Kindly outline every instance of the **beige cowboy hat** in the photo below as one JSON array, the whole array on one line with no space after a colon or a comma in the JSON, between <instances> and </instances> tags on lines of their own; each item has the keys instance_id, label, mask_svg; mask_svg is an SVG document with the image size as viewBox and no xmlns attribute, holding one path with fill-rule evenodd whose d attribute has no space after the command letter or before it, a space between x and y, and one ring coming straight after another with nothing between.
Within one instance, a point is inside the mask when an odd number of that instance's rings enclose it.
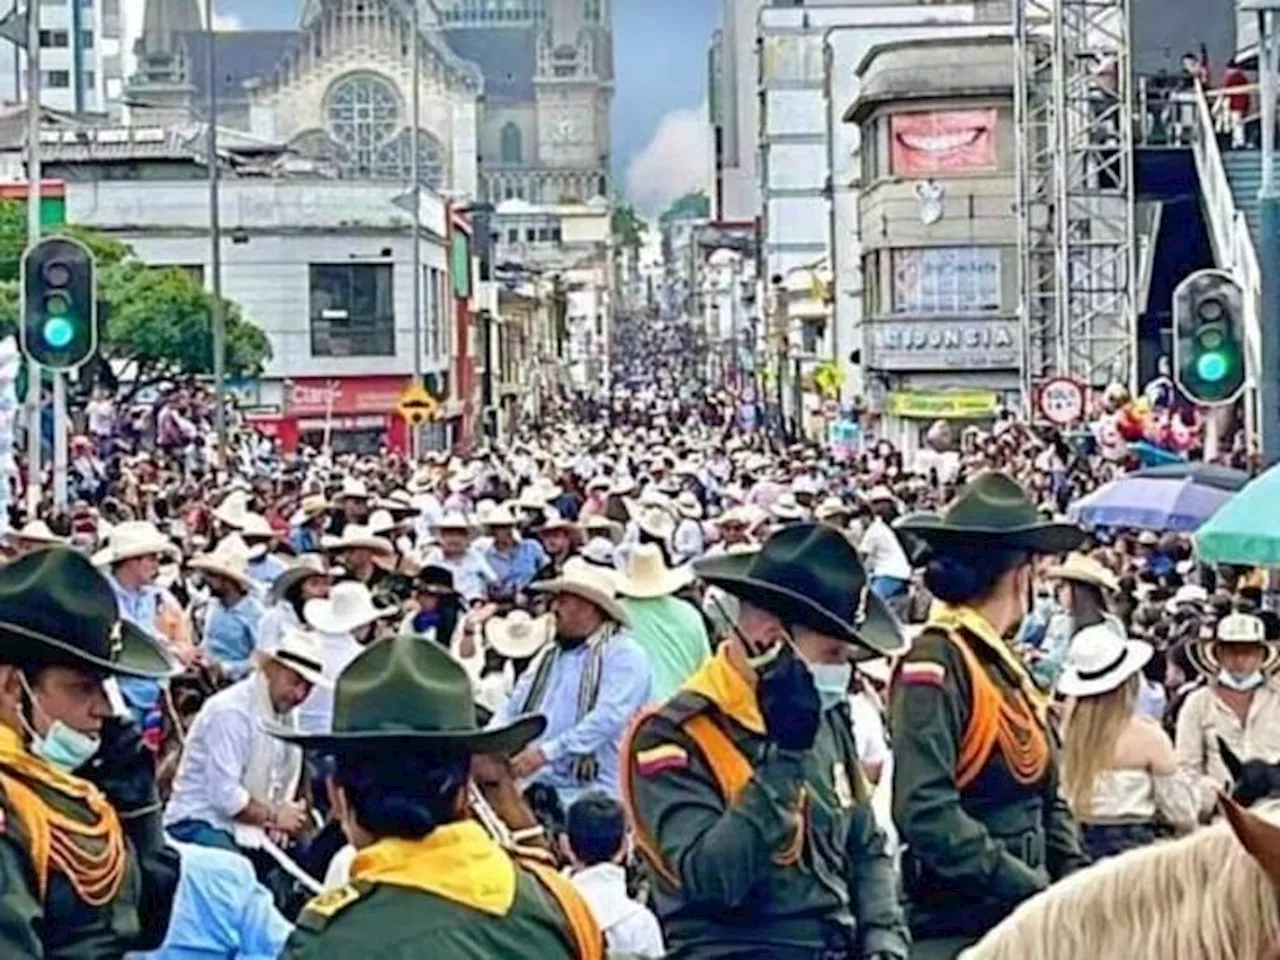
<instances>
[{"instance_id":1,"label":"beige cowboy hat","mask_svg":"<svg viewBox=\"0 0 1280 960\"><path fill-rule=\"evenodd\" d=\"M779 495L776 500L770 508L770 512L773 518L780 521L800 521L805 519L806 515L805 509L799 505L793 493L786 491Z\"/></svg>"},{"instance_id":2,"label":"beige cowboy hat","mask_svg":"<svg viewBox=\"0 0 1280 960\"><path fill-rule=\"evenodd\" d=\"M447 512L431 528L436 532L454 530L471 532L472 528L471 520L459 512Z\"/></svg>"},{"instance_id":3,"label":"beige cowboy hat","mask_svg":"<svg viewBox=\"0 0 1280 960\"><path fill-rule=\"evenodd\" d=\"M890 488L885 485L876 485L869 490L865 496L865 500L869 503L884 502L892 502L896 503L898 499Z\"/></svg>"},{"instance_id":4,"label":"beige cowboy hat","mask_svg":"<svg viewBox=\"0 0 1280 960\"><path fill-rule=\"evenodd\" d=\"M330 573L323 557L317 554L305 554L296 558L272 583L269 593L269 599L273 602L278 602L295 584L313 577L329 577Z\"/></svg>"},{"instance_id":5,"label":"beige cowboy hat","mask_svg":"<svg viewBox=\"0 0 1280 960\"><path fill-rule=\"evenodd\" d=\"M1072 697L1087 697L1100 695L1116 689L1146 666L1154 654L1154 647L1144 641L1128 639L1117 621L1105 620L1076 632L1071 639L1069 654L1056 688L1059 693Z\"/></svg>"},{"instance_id":6,"label":"beige cowboy hat","mask_svg":"<svg viewBox=\"0 0 1280 960\"><path fill-rule=\"evenodd\" d=\"M1196 584L1184 584L1177 589L1174 594L1165 604L1166 613L1175 613L1184 606L1203 608L1209 603L1209 594L1205 588Z\"/></svg>"},{"instance_id":7,"label":"beige cowboy hat","mask_svg":"<svg viewBox=\"0 0 1280 960\"><path fill-rule=\"evenodd\" d=\"M640 531L658 540L667 541L673 536L676 528L676 520L665 506L648 506L640 510L634 518Z\"/></svg>"},{"instance_id":8,"label":"beige cowboy hat","mask_svg":"<svg viewBox=\"0 0 1280 960\"><path fill-rule=\"evenodd\" d=\"M717 527L732 526L750 526L752 518L747 508L740 506L734 506L724 511L713 521Z\"/></svg>"},{"instance_id":9,"label":"beige cowboy hat","mask_svg":"<svg viewBox=\"0 0 1280 960\"><path fill-rule=\"evenodd\" d=\"M1095 559L1083 553L1072 552L1062 564L1048 568L1045 573L1046 579L1071 581L1090 584L1110 593L1119 592L1119 582L1114 573Z\"/></svg>"},{"instance_id":10,"label":"beige cowboy hat","mask_svg":"<svg viewBox=\"0 0 1280 960\"><path fill-rule=\"evenodd\" d=\"M340 489L335 499L354 499L367 500L372 498L370 492L365 482L352 477L348 477L343 479Z\"/></svg>"},{"instance_id":11,"label":"beige cowboy hat","mask_svg":"<svg viewBox=\"0 0 1280 960\"><path fill-rule=\"evenodd\" d=\"M180 553L174 544L149 521L128 520L117 524L111 529L107 545L93 556L92 561L95 566L101 567L110 566L127 560L151 555L179 557Z\"/></svg>"},{"instance_id":12,"label":"beige cowboy hat","mask_svg":"<svg viewBox=\"0 0 1280 960\"><path fill-rule=\"evenodd\" d=\"M324 675L323 641L319 635L311 630L290 626L280 632L274 644L255 652L254 658L260 664L266 660L273 660L295 672L313 685L327 688L333 685Z\"/></svg>"},{"instance_id":13,"label":"beige cowboy hat","mask_svg":"<svg viewBox=\"0 0 1280 960\"><path fill-rule=\"evenodd\" d=\"M519 521L508 503L503 503L494 507L484 518L484 527L514 527L518 525Z\"/></svg>"},{"instance_id":14,"label":"beige cowboy hat","mask_svg":"<svg viewBox=\"0 0 1280 960\"><path fill-rule=\"evenodd\" d=\"M264 516L251 512L246 512L238 531L248 545L251 560L257 560L265 556L269 549L271 541L277 539L278 535Z\"/></svg>"},{"instance_id":15,"label":"beige cowboy hat","mask_svg":"<svg viewBox=\"0 0 1280 960\"><path fill-rule=\"evenodd\" d=\"M624 532L622 525L601 514L592 514L586 518L582 525L584 531L588 537L603 537L615 545L621 542Z\"/></svg>"},{"instance_id":16,"label":"beige cowboy hat","mask_svg":"<svg viewBox=\"0 0 1280 960\"><path fill-rule=\"evenodd\" d=\"M536 528L536 533L540 534L564 530L577 530L577 525L563 516L558 509L550 507L544 507L544 522Z\"/></svg>"},{"instance_id":17,"label":"beige cowboy hat","mask_svg":"<svg viewBox=\"0 0 1280 960\"><path fill-rule=\"evenodd\" d=\"M488 647L502 657L519 660L531 657L544 647L555 634L555 617L548 614L535 618L523 610L514 610L505 617L494 617L487 621L484 628L484 636Z\"/></svg>"},{"instance_id":18,"label":"beige cowboy hat","mask_svg":"<svg viewBox=\"0 0 1280 960\"><path fill-rule=\"evenodd\" d=\"M829 496L818 505L815 511L815 518L820 521L825 521L838 516L852 516L853 512L852 508L838 497Z\"/></svg>"},{"instance_id":19,"label":"beige cowboy hat","mask_svg":"<svg viewBox=\"0 0 1280 960\"><path fill-rule=\"evenodd\" d=\"M45 521L37 519L28 522L21 528L8 533L8 539L30 543L50 545L65 545L69 542L67 538L56 536Z\"/></svg>"},{"instance_id":20,"label":"beige cowboy hat","mask_svg":"<svg viewBox=\"0 0 1280 960\"><path fill-rule=\"evenodd\" d=\"M651 599L671 595L691 584L695 578L693 571L687 566L672 568L666 566L661 548L655 544L642 544L631 550L625 569L617 580L617 591L624 596L637 599Z\"/></svg>"},{"instance_id":21,"label":"beige cowboy hat","mask_svg":"<svg viewBox=\"0 0 1280 960\"><path fill-rule=\"evenodd\" d=\"M249 492L247 488L237 488L231 490L222 500L213 513L215 519L227 526L238 529L243 526L245 516L249 513Z\"/></svg>"},{"instance_id":22,"label":"beige cowboy hat","mask_svg":"<svg viewBox=\"0 0 1280 960\"><path fill-rule=\"evenodd\" d=\"M1189 659L1208 678L1216 677L1222 667L1215 653L1219 644L1238 644L1257 645L1263 647L1265 655L1261 669L1263 673L1272 673L1280 664L1280 645L1267 641L1265 624L1259 617L1245 613L1231 613L1220 621L1213 636L1207 638L1203 637L1187 648Z\"/></svg>"},{"instance_id":23,"label":"beige cowboy hat","mask_svg":"<svg viewBox=\"0 0 1280 960\"><path fill-rule=\"evenodd\" d=\"M236 583L246 592L250 592L254 586L254 582L248 574L248 564L250 560L250 549L239 533L232 533L222 539L211 552L192 558L187 564L188 568L194 570L223 577Z\"/></svg>"},{"instance_id":24,"label":"beige cowboy hat","mask_svg":"<svg viewBox=\"0 0 1280 960\"><path fill-rule=\"evenodd\" d=\"M333 585L328 598L314 598L303 604L303 619L310 626L321 633L332 634L346 634L381 619L394 615L398 610L394 607L379 607L374 604L369 587L358 581L344 581Z\"/></svg>"},{"instance_id":25,"label":"beige cowboy hat","mask_svg":"<svg viewBox=\"0 0 1280 960\"><path fill-rule=\"evenodd\" d=\"M703 516L703 507L695 494L691 491L683 491L677 497L674 504L675 509L682 518L700 520Z\"/></svg>"},{"instance_id":26,"label":"beige cowboy hat","mask_svg":"<svg viewBox=\"0 0 1280 960\"><path fill-rule=\"evenodd\" d=\"M578 557L567 560L560 576L552 580L536 582L530 585L530 591L554 594L565 593L580 597L595 605L617 623L629 626L628 614L618 602L615 579L609 572L590 564Z\"/></svg>"},{"instance_id":27,"label":"beige cowboy hat","mask_svg":"<svg viewBox=\"0 0 1280 960\"><path fill-rule=\"evenodd\" d=\"M321 550L325 552L341 552L352 549L367 549L384 556L393 556L396 550L390 541L375 534L366 525L346 524L340 537L326 536L322 539Z\"/></svg>"},{"instance_id":28,"label":"beige cowboy hat","mask_svg":"<svg viewBox=\"0 0 1280 960\"><path fill-rule=\"evenodd\" d=\"M369 515L367 526L373 535L381 537L394 533L399 523L387 509L376 509Z\"/></svg>"},{"instance_id":29,"label":"beige cowboy hat","mask_svg":"<svg viewBox=\"0 0 1280 960\"><path fill-rule=\"evenodd\" d=\"M327 513L333 505L321 494L314 494L303 497L297 509L288 520L291 527L301 526Z\"/></svg>"}]
</instances>

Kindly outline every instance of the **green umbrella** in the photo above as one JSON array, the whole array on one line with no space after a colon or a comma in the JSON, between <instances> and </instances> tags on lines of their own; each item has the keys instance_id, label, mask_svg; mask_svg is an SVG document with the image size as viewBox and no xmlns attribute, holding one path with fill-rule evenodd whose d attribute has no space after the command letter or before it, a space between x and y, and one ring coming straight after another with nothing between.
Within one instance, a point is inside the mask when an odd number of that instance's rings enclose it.
<instances>
[{"instance_id":1,"label":"green umbrella","mask_svg":"<svg viewBox=\"0 0 1280 960\"><path fill-rule=\"evenodd\" d=\"M1270 567L1280 567L1280 514L1274 508L1280 493L1280 468L1273 467L1250 482L1199 528L1195 535L1195 543L1200 559L1207 562Z\"/></svg>"}]
</instances>

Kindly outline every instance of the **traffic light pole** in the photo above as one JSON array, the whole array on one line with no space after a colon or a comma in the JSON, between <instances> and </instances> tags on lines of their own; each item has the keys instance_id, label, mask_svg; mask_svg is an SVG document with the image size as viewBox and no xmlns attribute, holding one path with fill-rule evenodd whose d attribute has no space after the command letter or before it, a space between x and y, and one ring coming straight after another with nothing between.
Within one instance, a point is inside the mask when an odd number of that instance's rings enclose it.
<instances>
[{"instance_id":1,"label":"traffic light pole","mask_svg":"<svg viewBox=\"0 0 1280 960\"><path fill-rule=\"evenodd\" d=\"M1262 103L1261 187L1259 193L1260 231L1261 302L1259 308L1261 367L1257 377L1260 443L1264 466L1271 466L1280 460L1280 316L1280 197L1277 193L1275 179L1275 137L1277 72L1280 49L1276 14L1280 9L1280 3L1271 0L1266 5L1259 4L1257 9L1259 25L1259 79Z\"/></svg>"},{"instance_id":2,"label":"traffic light pole","mask_svg":"<svg viewBox=\"0 0 1280 960\"><path fill-rule=\"evenodd\" d=\"M27 0L28 25L27 44L27 192L28 245L34 245L41 236L41 180L42 176L40 146L41 107L40 102L40 53L39 0ZM41 499L41 391L40 366L33 360L28 360L27 411L27 444L28 448L27 507L28 519L35 519Z\"/></svg>"},{"instance_id":3,"label":"traffic light pole","mask_svg":"<svg viewBox=\"0 0 1280 960\"><path fill-rule=\"evenodd\" d=\"M224 309L222 297L222 266L220 212L219 161L217 139L218 117L216 49L216 35L214 29L214 0L205 0L205 27L207 48L207 79L209 94L207 129L207 152L211 246L211 272L212 292L211 315L215 409L214 422L216 437L216 461L220 467L227 463L226 436L225 387L226 338Z\"/></svg>"},{"instance_id":4,"label":"traffic light pole","mask_svg":"<svg viewBox=\"0 0 1280 960\"><path fill-rule=\"evenodd\" d=\"M53 382L54 459L53 464L53 493L55 509L60 513L65 512L68 506L68 413L66 399L66 374L62 371L56 370L52 372Z\"/></svg>"}]
</instances>

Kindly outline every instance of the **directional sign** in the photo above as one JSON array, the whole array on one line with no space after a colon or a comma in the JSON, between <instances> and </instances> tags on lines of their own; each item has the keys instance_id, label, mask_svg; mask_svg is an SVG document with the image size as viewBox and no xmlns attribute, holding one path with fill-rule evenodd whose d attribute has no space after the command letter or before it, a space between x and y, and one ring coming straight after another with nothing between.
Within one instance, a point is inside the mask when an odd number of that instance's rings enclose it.
<instances>
[{"instance_id":1,"label":"directional sign","mask_svg":"<svg viewBox=\"0 0 1280 960\"><path fill-rule=\"evenodd\" d=\"M1082 418L1085 412L1086 395L1084 387L1077 381L1064 377L1057 377L1049 380L1041 387L1039 395L1039 409L1047 421L1058 426L1066 426Z\"/></svg>"},{"instance_id":2,"label":"directional sign","mask_svg":"<svg viewBox=\"0 0 1280 960\"><path fill-rule=\"evenodd\" d=\"M398 412L411 424L416 427L435 417L439 411L439 403L420 384L414 383L409 385L401 395L398 404Z\"/></svg>"}]
</instances>

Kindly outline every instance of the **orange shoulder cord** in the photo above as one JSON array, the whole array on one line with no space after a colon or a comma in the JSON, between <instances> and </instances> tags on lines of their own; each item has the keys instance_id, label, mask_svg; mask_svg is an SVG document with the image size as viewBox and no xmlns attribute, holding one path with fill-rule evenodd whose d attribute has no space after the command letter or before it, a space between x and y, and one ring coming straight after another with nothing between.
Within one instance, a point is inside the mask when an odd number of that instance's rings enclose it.
<instances>
[{"instance_id":1,"label":"orange shoulder cord","mask_svg":"<svg viewBox=\"0 0 1280 960\"><path fill-rule=\"evenodd\" d=\"M576 948L578 960L604 960L604 937L589 907L575 886L554 869L538 863L522 861L522 865L529 869L558 904L568 923L570 933Z\"/></svg>"},{"instance_id":2,"label":"orange shoulder cord","mask_svg":"<svg viewBox=\"0 0 1280 960\"><path fill-rule=\"evenodd\" d=\"M87 783L71 781L81 788L71 795L87 804L95 819L93 824L87 824L54 810L23 780L6 772L0 772L0 788L30 837L30 852L36 871L39 898L42 902L46 896L50 866L65 875L82 901L93 907L105 906L116 898L123 883L127 861L123 831L116 814L100 792Z\"/></svg>"},{"instance_id":3,"label":"orange shoulder cord","mask_svg":"<svg viewBox=\"0 0 1280 960\"><path fill-rule=\"evenodd\" d=\"M991 678L959 630L948 630L949 639L962 656L971 681L971 713L961 744L956 773L957 786L962 790L972 783L986 766L997 745L1013 777L1020 784L1031 785L1043 778L1050 759L1048 737L1032 708L1021 691L1006 696Z\"/></svg>"}]
</instances>

